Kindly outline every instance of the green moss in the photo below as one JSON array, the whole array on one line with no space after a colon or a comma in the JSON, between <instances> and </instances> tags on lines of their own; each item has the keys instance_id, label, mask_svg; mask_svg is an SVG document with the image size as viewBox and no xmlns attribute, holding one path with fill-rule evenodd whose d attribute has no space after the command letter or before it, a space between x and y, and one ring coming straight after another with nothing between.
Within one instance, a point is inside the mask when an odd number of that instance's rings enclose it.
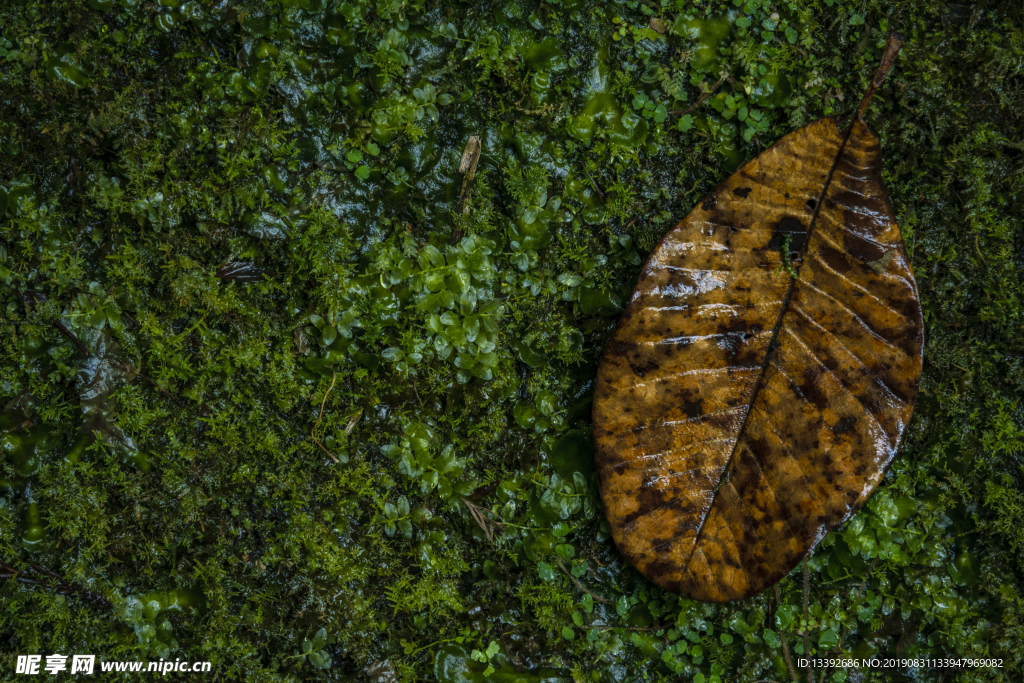
<instances>
[{"instance_id":1,"label":"green moss","mask_svg":"<svg viewBox=\"0 0 1024 683\"><path fill-rule=\"evenodd\" d=\"M1021 10L1008 3L978 7L935 0L650 2L372 0L221 3L45 0L0 8L0 452L0 564L25 572L40 564L67 583L5 580L0 590L0 642L11 653L94 653L111 660L169 656L211 661L220 680L321 680L787 680L783 641L793 657L816 655L1002 658L1003 669L908 671L918 681L1017 681L1024 671L1022 565L1024 327ZM590 448L590 406L597 360L651 248L717 182L795 126L851 110L868 84L890 28L908 38L896 66L867 113L886 153L886 181L919 283L927 324L926 365L913 424L889 475L863 511L822 542L810 558L806 616L801 569L767 594L736 604L705 605L664 593L633 571L615 549L600 507ZM459 160L471 134L483 143L475 180L465 183ZM892 670L818 671L828 681L891 680Z\"/></svg>"}]
</instances>

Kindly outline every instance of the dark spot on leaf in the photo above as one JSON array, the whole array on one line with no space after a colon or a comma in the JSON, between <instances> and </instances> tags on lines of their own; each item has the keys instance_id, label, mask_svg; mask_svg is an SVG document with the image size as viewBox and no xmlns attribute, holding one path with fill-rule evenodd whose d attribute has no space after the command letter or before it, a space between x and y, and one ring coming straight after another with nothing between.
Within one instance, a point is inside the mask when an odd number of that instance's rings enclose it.
<instances>
[{"instance_id":1,"label":"dark spot on leaf","mask_svg":"<svg viewBox=\"0 0 1024 683\"><path fill-rule=\"evenodd\" d=\"M832 432L837 435L851 430L856 423L856 418L849 416L840 420L835 426L831 428Z\"/></svg>"}]
</instances>

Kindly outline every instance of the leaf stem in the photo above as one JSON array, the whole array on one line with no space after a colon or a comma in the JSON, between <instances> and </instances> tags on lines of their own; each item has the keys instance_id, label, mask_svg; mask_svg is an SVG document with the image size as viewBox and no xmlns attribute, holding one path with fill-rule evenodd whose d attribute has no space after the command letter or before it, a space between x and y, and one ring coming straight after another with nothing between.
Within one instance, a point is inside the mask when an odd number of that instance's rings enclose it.
<instances>
[{"instance_id":1,"label":"leaf stem","mask_svg":"<svg viewBox=\"0 0 1024 683\"><path fill-rule=\"evenodd\" d=\"M857 113L857 117L863 117L870 103L877 88L883 83L894 63L897 55L903 43L903 38L899 33L891 32L888 37L879 66L873 79L859 106Z\"/></svg>"}]
</instances>

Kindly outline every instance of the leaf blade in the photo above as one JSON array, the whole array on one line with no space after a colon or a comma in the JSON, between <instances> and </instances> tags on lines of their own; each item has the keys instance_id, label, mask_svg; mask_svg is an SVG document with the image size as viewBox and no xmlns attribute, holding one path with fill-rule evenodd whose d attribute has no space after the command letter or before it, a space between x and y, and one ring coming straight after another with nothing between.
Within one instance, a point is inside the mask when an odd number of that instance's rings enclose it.
<instances>
[{"instance_id":1,"label":"leaf blade","mask_svg":"<svg viewBox=\"0 0 1024 683\"><path fill-rule=\"evenodd\" d=\"M734 600L756 594L786 574L822 537L861 506L892 459L911 414L921 368L922 322L916 286L881 180L881 154L877 140L859 117L850 129L840 130L837 119L822 119L788 135L718 186L653 252L620 324L602 357L595 400L595 444L603 497L616 543L639 570L666 589L706 601ZM790 261L798 280L783 271Z\"/></svg>"}]
</instances>

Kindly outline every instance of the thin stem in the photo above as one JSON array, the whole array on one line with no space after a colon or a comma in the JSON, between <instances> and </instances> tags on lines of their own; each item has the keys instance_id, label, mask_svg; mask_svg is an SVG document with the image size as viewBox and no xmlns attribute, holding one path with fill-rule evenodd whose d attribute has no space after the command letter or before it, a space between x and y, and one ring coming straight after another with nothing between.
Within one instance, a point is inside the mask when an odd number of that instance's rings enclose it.
<instances>
[{"instance_id":1,"label":"thin stem","mask_svg":"<svg viewBox=\"0 0 1024 683\"><path fill-rule=\"evenodd\" d=\"M803 616L805 625L802 631L804 646L804 652L807 663L807 669L808 683L814 683L813 669L811 665L811 655L809 638L807 633L809 626L809 569L806 557L803 564Z\"/></svg>"},{"instance_id":2,"label":"thin stem","mask_svg":"<svg viewBox=\"0 0 1024 683\"><path fill-rule=\"evenodd\" d=\"M593 188L603 200L605 198L605 194L598 186L589 172L585 170L585 173L590 181Z\"/></svg>"},{"instance_id":3,"label":"thin stem","mask_svg":"<svg viewBox=\"0 0 1024 683\"><path fill-rule=\"evenodd\" d=\"M798 678L793 665L787 642L785 637L785 633L780 629L779 635L783 650L784 657L793 682L798 683ZM774 587L774 592L778 607L782 606L781 592L777 584Z\"/></svg>"},{"instance_id":4,"label":"thin stem","mask_svg":"<svg viewBox=\"0 0 1024 683\"><path fill-rule=\"evenodd\" d=\"M594 601L600 602L608 604L613 604L613 601L599 596L595 594L582 585L566 568L561 558L556 558L558 566L565 572L575 586L585 593L591 596Z\"/></svg>"},{"instance_id":5,"label":"thin stem","mask_svg":"<svg viewBox=\"0 0 1024 683\"><path fill-rule=\"evenodd\" d=\"M311 431L310 436L320 449L332 459L336 464L341 461L326 449L316 437L315 434L317 428L320 424L326 399L333 389L336 381L336 371L332 371L332 382L328 390L325 394L322 401L317 421Z\"/></svg>"},{"instance_id":6,"label":"thin stem","mask_svg":"<svg viewBox=\"0 0 1024 683\"><path fill-rule=\"evenodd\" d=\"M582 497L588 494L579 494L573 493L574 494L564 493L559 489L554 488L536 479L531 477L531 482L565 497Z\"/></svg>"},{"instance_id":7,"label":"thin stem","mask_svg":"<svg viewBox=\"0 0 1024 683\"><path fill-rule=\"evenodd\" d=\"M606 627L601 627L601 631L614 630L623 630L628 631L647 632L651 632L655 631L662 630L662 628L656 627L631 627L611 626Z\"/></svg>"},{"instance_id":8,"label":"thin stem","mask_svg":"<svg viewBox=\"0 0 1024 683\"><path fill-rule=\"evenodd\" d=\"M694 104L684 110L675 110L668 112L668 115L686 115L694 111L706 101L721 85L727 78L727 75L723 75L709 90L702 93Z\"/></svg>"},{"instance_id":9,"label":"thin stem","mask_svg":"<svg viewBox=\"0 0 1024 683\"><path fill-rule=\"evenodd\" d=\"M155 381L150 378L143 373L136 367L129 364L125 364L115 363L114 366L130 374L133 370L137 376L148 382L159 390L180 406L187 407L185 404L177 400L176 396L165 389Z\"/></svg>"},{"instance_id":10,"label":"thin stem","mask_svg":"<svg viewBox=\"0 0 1024 683\"><path fill-rule=\"evenodd\" d=\"M0 579L12 579L27 585L44 587L59 594L78 597L104 609L112 609L111 603L102 595L88 590L76 584L71 583L58 574L38 564L34 564L27 571L20 571L4 564L0 563ZM30 573L45 578L29 578L25 575Z\"/></svg>"},{"instance_id":11,"label":"thin stem","mask_svg":"<svg viewBox=\"0 0 1024 683\"><path fill-rule=\"evenodd\" d=\"M66 336L85 356L90 357L92 355L85 346L83 342L58 320L53 321L53 326Z\"/></svg>"},{"instance_id":12,"label":"thin stem","mask_svg":"<svg viewBox=\"0 0 1024 683\"><path fill-rule=\"evenodd\" d=\"M458 638L449 638L451 639L440 640L421 647L409 653L410 657L418 653L423 650L433 647L437 645L443 644L456 641Z\"/></svg>"}]
</instances>

